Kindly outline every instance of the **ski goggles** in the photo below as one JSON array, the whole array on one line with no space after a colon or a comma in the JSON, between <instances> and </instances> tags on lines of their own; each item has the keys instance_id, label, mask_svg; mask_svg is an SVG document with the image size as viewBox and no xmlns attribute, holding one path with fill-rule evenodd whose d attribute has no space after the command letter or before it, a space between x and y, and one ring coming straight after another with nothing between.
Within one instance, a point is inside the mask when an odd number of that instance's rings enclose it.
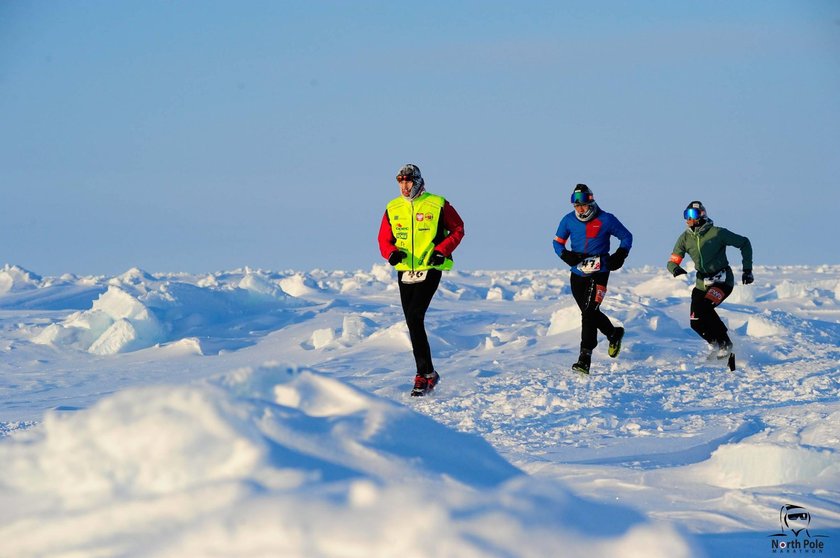
<instances>
[{"instance_id":1,"label":"ski goggles","mask_svg":"<svg viewBox=\"0 0 840 558\"><path fill-rule=\"evenodd\" d=\"M395 179L399 182L409 181L413 181L413 176L407 175L397 175Z\"/></svg>"},{"instance_id":2,"label":"ski goggles","mask_svg":"<svg viewBox=\"0 0 840 558\"><path fill-rule=\"evenodd\" d=\"M684 219L687 220L691 219L692 220L697 220L701 218L702 214L701 210L696 208L687 208L684 212Z\"/></svg>"},{"instance_id":3,"label":"ski goggles","mask_svg":"<svg viewBox=\"0 0 840 558\"><path fill-rule=\"evenodd\" d=\"M575 205L588 205L594 202L594 197L591 193L583 192L573 192L571 196L571 203Z\"/></svg>"}]
</instances>

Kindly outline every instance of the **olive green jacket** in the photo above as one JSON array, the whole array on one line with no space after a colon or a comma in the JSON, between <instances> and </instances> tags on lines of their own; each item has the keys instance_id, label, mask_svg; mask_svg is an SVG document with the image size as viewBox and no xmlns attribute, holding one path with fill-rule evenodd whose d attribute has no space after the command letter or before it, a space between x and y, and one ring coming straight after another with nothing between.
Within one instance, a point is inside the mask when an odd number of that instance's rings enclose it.
<instances>
[{"instance_id":1,"label":"olive green jacket","mask_svg":"<svg viewBox=\"0 0 840 558\"><path fill-rule=\"evenodd\" d=\"M741 252L743 271L751 271L753 263L752 259L753 253L750 241L747 237L736 234L727 229L715 226L709 218L706 223L695 231L687 229L680 235L675 244L671 258L667 265L668 270L673 274L674 270L681 264L686 252L691 258L696 268L696 287L702 290L707 290L703 279L712 277L722 270L726 270L726 283L734 286L734 276L731 270L726 254L726 246L732 246L738 248Z\"/></svg>"}]
</instances>

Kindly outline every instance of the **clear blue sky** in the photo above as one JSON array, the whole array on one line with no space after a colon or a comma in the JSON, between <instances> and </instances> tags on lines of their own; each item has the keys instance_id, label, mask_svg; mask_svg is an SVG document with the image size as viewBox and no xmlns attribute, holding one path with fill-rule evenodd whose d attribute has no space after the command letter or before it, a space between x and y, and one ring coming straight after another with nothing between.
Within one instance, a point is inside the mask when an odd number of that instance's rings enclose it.
<instances>
[{"instance_id":1,"label":"clear blue sky","mask_svg":"<svg viewBox=\"0 0 840 558\"><path fill-rule=\"evenodd\" d=\"M840 2L832 0L674 1L468 1L378 2L0 0L0 260L43 274L113 274L137 265L149 271L215 271L248 265L268 269L367 269L381 260L374 240L386 202L398 194L395 172L406 161L420 165L430 191L447 196L465 219L467 236L455 255L461 269L548 268L561 265L550 243L575 182L589 183L602 207L616 214L636 236L628 266L664 265L683 224L680 212L691 199L702 199L716 223L752 238L758 264L840 263L836 229L840 210Z\"/></svg>"}]
</instances>

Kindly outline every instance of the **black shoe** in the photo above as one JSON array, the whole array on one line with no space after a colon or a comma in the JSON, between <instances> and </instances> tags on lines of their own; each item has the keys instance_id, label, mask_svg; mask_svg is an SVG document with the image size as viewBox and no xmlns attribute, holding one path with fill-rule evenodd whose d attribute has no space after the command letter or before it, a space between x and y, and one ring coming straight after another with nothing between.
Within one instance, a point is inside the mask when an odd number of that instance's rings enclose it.
<instances>
[{"instance_id":1,"label":"black shoe","mask_svg":"<svg viewBox=\"0 0 840 558\"><path fill-rule=\"evenodd\" d=\"M623 327L616 327L614 333L609 339L608 355L612 358L616 358L620 352L622 339L624 335L625 331Z\"/></svg>"},{"instance_id":2,"label":"black shoe","mask_svg":"<svg viewBox=\"0 0 840 558\"><path fill-rule=\"evenodd\" d=\"M733 373L736 369L736 367L735 354L730 352L727 365L729 370Z\"/></svg>"},{"instance_id":3,"label":"black shoe","mask_svg":"<svg viewBox=\"0 0 840 558\"><path fill-rule=\"evenodd\" d=\"M418 396L424 396L430 393L439 382L440 378L439 374L435 371L428 375L423 375L419 374L415 376L414 386L411 392L411 396L415 397Z\"/></svg>"},{"instance_id":4,"label":"black shoe","mask_svg":"<svg viewBox=\"0 0 840 558\"><path fill-rule=\"evenodd\" d=\"M717 359L724 359L729 357L732 352L733 346L732 342L727 339L718 343L718 347L715 355Z\"/></svg>"},{"instance_id":5,"label":"black shoe","mask_svg":"<svg viewBox=\"0 0 840 558\"><path fill-rule=\"evenodd\" d=\"M572 370L573 370L582 374L589 374L591 361L591 351L581 350L578 361L572 366Z\"/></svg>"}]
</instances>

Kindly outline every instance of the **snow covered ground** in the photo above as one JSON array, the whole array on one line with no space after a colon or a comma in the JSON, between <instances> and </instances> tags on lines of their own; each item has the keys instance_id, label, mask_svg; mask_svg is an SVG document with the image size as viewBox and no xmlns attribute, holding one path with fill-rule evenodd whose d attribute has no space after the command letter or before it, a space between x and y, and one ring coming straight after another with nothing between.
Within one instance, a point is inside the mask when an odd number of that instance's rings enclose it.
<instances>
[{"instance_id":1,"label":"snow covered ground","mask_svg":"<svg viewBox=\"0 0 840 558\"><path fill-rule=\"evenodd\" d=\"M463 271L446 274L426 319L441 383L432 397L409 398L414 364L391 267L377 264L367 271L268 271L244 269L205 275L153 274L135 268L118 277L44 277L8 264L0 273L0 556L23 556L600 556L767 556L797 553L840 557L840 265L755 267L756 284L737 287L720 312L732 330L740 365L735 374L705 359L705 346L688 327L690 277L673 278L660 268L633 268L612 274L605 311L628 330L620 358L608 359L603 343L595 352L591 378L571 373L579 342L579 318L564 271ZM806 509L810 516L785 515L789 504Z\"/></svg>"}]
</instances>

